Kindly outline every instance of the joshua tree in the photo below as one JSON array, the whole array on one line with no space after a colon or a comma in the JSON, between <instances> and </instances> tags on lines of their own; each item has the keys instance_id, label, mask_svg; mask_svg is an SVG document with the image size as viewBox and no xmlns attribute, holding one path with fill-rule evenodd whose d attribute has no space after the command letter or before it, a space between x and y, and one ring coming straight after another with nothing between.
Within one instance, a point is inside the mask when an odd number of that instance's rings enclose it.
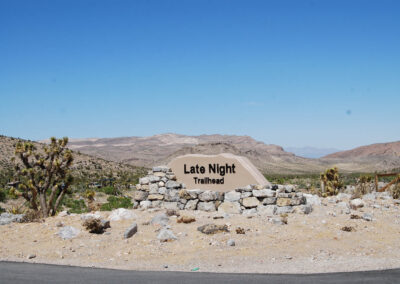
<instances>
[{"instance_id":1,"label":"joshua tree","mask_svg":"<svg viewBox=\"0 0 400 284\"><path fill-rule=\"evenodd\" d=\"M68 142L68 138L58 139L51 137L49 145L44 146L42 151L37 149L33 143L29 142L18 142L15 147L15 155L20 162L15 163L15 170L16 178L19 182L17 194L23 196L29 202L32 209L36 211L40 211L43 217L54 216L58 208L72 181L72 177L69 172L73 159L72 152L66 146Z\"/></svg>"}]
</instances>

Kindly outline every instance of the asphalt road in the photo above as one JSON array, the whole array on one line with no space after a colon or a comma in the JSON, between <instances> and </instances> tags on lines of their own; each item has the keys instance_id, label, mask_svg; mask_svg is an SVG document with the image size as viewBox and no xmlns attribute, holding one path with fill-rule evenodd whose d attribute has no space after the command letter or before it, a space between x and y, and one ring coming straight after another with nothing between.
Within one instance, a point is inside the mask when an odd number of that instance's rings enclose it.
<instances>
[{"instance_id":1,"label":"asphalt road","mask_svg":"<svg viewBox=\"0 0 400 284\"><path fill-rule=\"evenodd\" d=\"M380 283L400 283L400 269L377 271L342 273L312 274L243 274L221 273L189 272L158 272L130 271L106 269L87 268L64 266L37 264L6 262L0 262L0 283L68 283L166 283L205 283L209 284L216 283L317 283Z\"/></svg>"}]
</instances>

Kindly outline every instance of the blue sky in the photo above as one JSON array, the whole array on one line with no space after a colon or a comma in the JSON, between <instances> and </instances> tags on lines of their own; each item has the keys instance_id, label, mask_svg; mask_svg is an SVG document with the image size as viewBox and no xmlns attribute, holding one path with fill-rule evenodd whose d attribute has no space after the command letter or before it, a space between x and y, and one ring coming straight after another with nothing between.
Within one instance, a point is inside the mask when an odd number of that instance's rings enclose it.
<instances>
[{"instance_id":1,"label":"blue sky","mask_svg":"<svg viewBox=\"0 0 400 284\"><path fill-rule=\"evenodd\" d=\"M90 137L145 136L169 132L193 135L214 133L248 135L265 142L285 146L302 146L331 147L345 149L367 144L400 140L400 1L337 0L301 1L270 1L200 0L88 1L83 0L15 1L2 0L0 6L0 134L37 140L53 136Z\"/></svg>"}]
</instances>

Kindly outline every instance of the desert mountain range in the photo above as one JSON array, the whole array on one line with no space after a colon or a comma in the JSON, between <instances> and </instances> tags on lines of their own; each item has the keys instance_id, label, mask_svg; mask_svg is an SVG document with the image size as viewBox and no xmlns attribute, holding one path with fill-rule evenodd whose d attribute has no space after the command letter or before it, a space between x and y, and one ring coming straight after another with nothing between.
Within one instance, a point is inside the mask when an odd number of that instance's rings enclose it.
<instances>
[{"instance_id":1,"label":"desert mountain range","mask_svg":"<svg viewBox=\"0 0 400 284\"><path fill-rule=\"evenodd\" d=\"M169 133L145 137L97 138L79 139L70 139L70 148L76 151L107 160L138 166L150 167L155 165L166 164L174 157L190 153L207 154L216 154L226 152L248 157L263 173L279 174L302 173L319 173L328 167L336 165L342 172L369 172L389 170L400 167L400 142L386 143L360 147L352 150L334 153L318 159L312 159L301 157L286 151L278 145L268 144L258 141L248 136L222 135L211 135L189 136Z\"/></svg>"}]
</instances>

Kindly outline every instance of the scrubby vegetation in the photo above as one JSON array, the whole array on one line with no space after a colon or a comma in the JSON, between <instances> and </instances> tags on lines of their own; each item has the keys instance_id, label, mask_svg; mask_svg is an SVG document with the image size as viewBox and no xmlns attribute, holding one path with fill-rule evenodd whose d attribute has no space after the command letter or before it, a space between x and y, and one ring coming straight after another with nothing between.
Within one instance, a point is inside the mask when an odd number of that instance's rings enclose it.
<instances>
[{"instance_id":1,"label":"scrubby vegetation","mask_svg":"<svg viewBox=\"0 0 400 284\"><path fill-rule=\"evenodd\" d=\"M100 210L103 211L110 211L114 209L121 208L131 208L134 206L133 205L130 198L124 197L109 196L107 199L108 203L102 204Z\"/></svg>"},{"instance_id":2,"label":"scrubby vegetation","mask_svg":"<svg viewBox=\"0 0 400 284\"><path fill-rule=\"evenodd\" d=\"M138 179L147 173L147 169L108 161L71 151L73 158L69 173L72 178L69 185L68 189L65 193L63 199L55 210L51 209L49 214L63 210L67 210L72 213L81 213L99 209L100 205L98 201L109 195L122 197L128 193L134 185L138 183ZM32 150L29 160L42 162L36 159L35 154L41 155L42 157L46 155L45 147L50 148L51 146L31 141L2 136L0 135L0 202L6 202L9 200L13 200L22 206L17 212L25 213L33 209L32 203L23 202L24 197L22 195L25 191L19 187L18 183L19 179L14 167L15 163L21 168L23 168L23 162L18 158L14 163L12 160L17 145L29 144ZM51 189L46 191L46 201L49 201L51 196ZM10 212L16 210L6 204L2 206ZM32 199L32 194L29 190L29 184L25 184L28 189L27 197ZM36 207L40 210L41 206L39 200ZM36 181L44 180L38 177ZM58 184L65 186L65 182ZM30 179L24 177L27 182ZM5 210L0 209L0 212Z\"/></svg>"},{"instance_id":3,"label":"scrubby vegetation","mask_svg":"<svg viewBox=\"0 0 400 284\"><path fill-rule=\"evenodd\" d=\"M366 194L370 193L372 188L373 179L372 175L371 175L363 174L365 175L360 175L359 179L357 181L354 194L353 193L353 198L359 198Z\"/></svg>"},{"instance_id":4,"label":"scrubby vegetation","mask_svg":"<svg viewBox=\"0 0 400 284\"><path fill-rule=\"evenodd\" d=\"M399 199L400 197L400 173L397 177L397 182L395 183L391 192L392 193L392 197L395 199Z\"/></svg>"}]
</instances>

